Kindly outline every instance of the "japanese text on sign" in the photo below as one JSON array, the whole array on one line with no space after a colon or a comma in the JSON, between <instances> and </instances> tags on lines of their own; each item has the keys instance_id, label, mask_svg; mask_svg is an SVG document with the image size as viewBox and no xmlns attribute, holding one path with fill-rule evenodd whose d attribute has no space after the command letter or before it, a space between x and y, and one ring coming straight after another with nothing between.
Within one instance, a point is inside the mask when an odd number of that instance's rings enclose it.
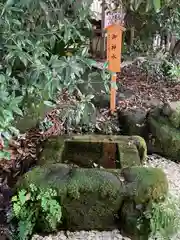
<instances>
[{"instance_id":1,"label":"japanese text on sign","mask_svg":"<svg viewBox=\"0 0 180 240\"><path fill-rule=\"evenodd\" d=\"M118 22L119 24L123 25L124 23L124 18L125 14L122 12L115 12L117 13L113 12L113 13L106 12L105 15L105 28L106 28L111 25Z\"/></svg>"},{"instance_id":2,"label":"japanese text on sign","mask_svg":"<svg viewBox=\"0 0 180 240\"><path fill-rule=\"evenodd\" d=\"M108 67L110 71L115 72L120 72L121 53L121 49L122 35L122 30L120 26L118 25L113 25L109 27L107 33L108 34L107 39L107 53Z\"/></svg>"}]
</instances>

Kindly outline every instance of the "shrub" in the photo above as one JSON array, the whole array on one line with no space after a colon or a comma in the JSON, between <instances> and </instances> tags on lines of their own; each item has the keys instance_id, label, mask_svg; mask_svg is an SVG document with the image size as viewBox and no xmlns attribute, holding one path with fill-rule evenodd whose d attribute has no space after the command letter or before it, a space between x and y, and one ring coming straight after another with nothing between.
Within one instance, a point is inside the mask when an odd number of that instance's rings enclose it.
<instances>
[{"instance_id":1,"label":"shrub","mask_svg":"<svg viewBox=\"0 0 180 240\"><path fill-rule=\"evenodd\" d=\"M77 4L72 0L64 0L60 1L54 0L41 1L37 0L8 0L0 4L1 19L0 24L1 33L0 56L1 61L0 70L0 135L8 140L12 136L19 133L14 126L14 121L18 115L35 114L38 121L43 105L53 106L56 101L57 92L61 94L66 90L71 96L76 89L79 93L78 84L83 82L82 76L87 69L91 68L94 63L89 57L88 52L89 37L91 33L91 25L89 20L91 12L89 6L92 1L82 0ZM68 114L68 108L66 115L76 115L78 120L83 116L82 112L88 108L83 106L87 105L93 110L91 103L92 96L85 96L81 94L81 104L77 103L78 107L72 112L71 108ZM0 158L7 157L7 153L1 150Z\"/></svg>"},{"instance_id":2,"label":"shrub","mask_svg":"<svg viewBox=\"0 0 180 240\"><path fill-rule=\"evenodd\" d=\"M166 200L163 202L156 203L152 203L151 209L144 212L144 217L150 221L150 229L151 233L150 237L153 239L165 239L170 240L173 235L176 234L179 228L180 220L179 207L180 209L179 201L180 200L176 198L171 196L168 196Z\"/></svg>"},{"instance_id":3,"label":"shrub","mask_svg":"<svg viewBox=\"0 0 180 240\"><path fill-rule=\"evenodd\" d=\"M35 186L34 184L30 184L29 190L22 189L12 198L13 206L13 211L12 220L18 223L17 233L16 235L18 240L24 240L29 239L33 232L33 230L38 228L39 230L46 229L46 231L55 231L57 227L61 222L62 215L61 206L56 199L57 194L55 190L52 189L44 190Z\"/></svg>"}]
</instances>

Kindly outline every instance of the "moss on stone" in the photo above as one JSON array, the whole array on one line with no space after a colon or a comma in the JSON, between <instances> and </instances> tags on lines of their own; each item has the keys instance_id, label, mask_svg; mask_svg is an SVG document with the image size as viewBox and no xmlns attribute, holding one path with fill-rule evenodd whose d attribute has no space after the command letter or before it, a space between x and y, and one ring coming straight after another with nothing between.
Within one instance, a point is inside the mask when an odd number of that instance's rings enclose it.
<instances>
[{"instance_id":1,"label":"moss on stone","mask_svg":"<svg viewBox=\"0 0 180 240\"><path fill-rule=\"evenodd\" d=\"M128 135L139 135L144 137L145 134L146 136L146 127L144 123L145 123L146 117L146 111L141 109L130 109L126 110L120 110L118 113L118 117L120 125L122 129L123 134Z\"/></svg>"},{"instance_id":2,"label":"moss on stone","mask_svg":"<svg viewBox=\"0 0 180 240\"><path fill-rule=\"evenodd\" d=\"M149 238L150 231L149 222L147 219L142 218L143 212L144 210L145 212L145 206L141 205L137 206L133 201L129 201L127 198L127 201L124 202L121 209L121 213L122 225L123 230L126 234L130 235L131 239L136 240L148 240ZM142 219L143 219L143 224L140 224L139 220Z\"/></svg>"},{"instance_id":3,"label":"moss on stone","mask_svg":"<svg viewBox=\"0 0 180 240\"><path fill-rule=\"evenodd\" d=\"M72 139L65 141L65 145L62 157L62 162L74 163L75 164L81 167L93 167L93 163L100 165L101 162L102 164L103 152L103 142L101 141L95 140L97 141L85 140L86 139L80 140L70 140Z\"/></svg>"},{"instance_id":4,"label":"moss on stone","mask_svg":"<svg viewBox=\"0 0 180 240\"><path fill-rule=\"evenodd\" d=\"M177 114L175 111L174 113L172 113L170 117L169 118L169 119L174 127L177 128L179 128L180 126L180 113Z\"/></svg>"},{"instance_id":5,"label":"moss on stone","mask_svg":"<svg viewBox=\"0 0 180 240\"><path fill-rule=\"evenodd\" d=\"M43 150L39 157L38 161L38 165L51 164L57 163L61 163L62 161L62 156L64 148L65 138L59 136L57 137L53 137L47 140L43 145Z\"/></svg>"},{"instance_id":6,"label":"moss on stone","mask_svg":"<svg viewBox=\"0 0 180 240\"><path fill-rule=\"evenodd\" d=\"M154 141L150 143L152 144L155 151L155 152L167 157L175 161L180 161L180 129L177 129L173 127L168 119L164 117L160 116L157 118L150 117L149 120L149 128L152 135L152 137Z\"/></svg>"},{"instance_id":7,"label":"moss on stone","mask_svg":"<svg viewBox=\"0 0 180 240\"><path fill-rule=\"evenodd\" d=\"M152 201L158 201L162 199L166 196L168 189L168 185L167 178L165 174L162 170L158 168L154 168L140 167L136 166L138 167L134 167L123 169L122 170L122 175L125 179L126 185L127 196L133 200L134 200L136 204L147 203L145 202Z\"/></svg>"},{"instance_id":8,"label":"moss on stone","mask_svg":"<svg viewBox=\"0 0 180 240\"><path fill-rule=\"evenodd\" d=\"M134 143L136 146L138 150L140 158L142 164L146 162L147 156L147 146L145 141L142 137L138 136L133 136Z\"/></svg>"},{"instance_id":9,"label":"moss on stone","mask_svg":"<svg viewBox=\"0 0 180 240\"><path fill-rule=\"evenodd\" d=\"M53 164L55 165L41 166L37 167L23 176L16 185L19 190L23 188L28 189L30 184L32 183L41 188L54 188L56 189L65 214L64 218L65 220L67 229L74 230L87 230L91 229L106 230L117 228L114 217L118 215L124 201L129 201L134 202L135 205L140 204L144 204L150 201L157 201L166 195L168 186L166 176L161 170L152 168L138 167L127 168L122 170L114 169L96 169L72 168L63 164ZM124 181L121 181L122 177L124 177Z\"/></svg>"},{"instance_id":10,"label":"moss on stone","mask_svg":"<svg viewBox=\"0 0 180 240\"><path fill-rule=\"evenodd\" d=\"M118 158L120 163L120 167L123 168L134 166L142 165L141 164L141 163L138 150L137 149L136 145L132 144L130 144L126 143L126 147L125 145L121 143L117 143L118 153Z\"/></svg>"},{"instance_id":11,"label":"moss on stone","mask_svg":"<svg viewBox=\"0 0 180 240\"><path fill-rule=\"evenodd\" d=\"M50 139L45 143L44 148L39 159L39 165L50 163L72 163L77 165L81 167L93 167L95 163L106 168L111 166L112 167L129 167L135 165L139 165L145 161L146 155L146 145L143 139L137 136L133 137L127 136L118 136L96 135L77 135L64 139L61 137L57 137Z\"/></svg>"},{"instance_id":12,"label":"moss on stone","mask_svg":"<svg viewBox=\"0 0 180 240\"><path fill-rule=\"evenodd\" d=\"M52 187L56 189L65 214L65 218L68 229L75 230L82 229L80 230L97 229L101 230L106 229L112 229L116 228L115 223L115 213L117 213L122 203L121 186L119 179L111 173L105 171L101 171L97 169L88 169L70 168L60 164L55 165L46 167L38 167L27 173L17 188L28 188L29 184L32 183L42 188L48 188Z\"/></svg>"},{"instance_id":13,"label":"moss on stone","mask_svg":"<svg viewBox=\"0 0 180 240\"><path fill-rule=\"evenodd\" d=\"M165 116L167 116L171 123L173 127L178 128L180 127L180 101L175 102L165 103L163 107L162 108L162 112L163 112Z\"/></svg>"}]
</instances>

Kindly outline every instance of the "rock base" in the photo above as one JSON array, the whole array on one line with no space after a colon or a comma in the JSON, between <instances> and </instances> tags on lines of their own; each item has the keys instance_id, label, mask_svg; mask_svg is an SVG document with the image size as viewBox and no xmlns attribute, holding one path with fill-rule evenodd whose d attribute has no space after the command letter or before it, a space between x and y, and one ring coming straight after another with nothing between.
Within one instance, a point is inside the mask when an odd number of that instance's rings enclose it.
<instances>
[{"instance_id":1,"label":"rock base","mask_svg":"<svg viewBox=\"0 0 180 240\"><path fill-rule=\"evenodd\" d=\"M47 189L52 188L56 189L58 196L58 200L61 204L63 209L63 220L62 227L71 231L90 230L111 230L119 228L120 229L124 226L123 223L128 223L125 228L126 232L132 233L132 229L136 229L136 233L142 235L147 235L148 229L148 225L146 225L146 232L142 229L137 228L137 220L147 206L149 202L156 201L160 201L166 196L168 189L168 185L166 176L160 169L143 167L138 166L129 168L125 168L121 170L109 169L110 170L100 169L74 168L63 164L56 164L52 165L35 167L32 171L25 174L17 184L17 189L28 189L30 184L34 184L39 188ZM132 221L129 221L130 217Z\"/></svg>"}]
</instances>

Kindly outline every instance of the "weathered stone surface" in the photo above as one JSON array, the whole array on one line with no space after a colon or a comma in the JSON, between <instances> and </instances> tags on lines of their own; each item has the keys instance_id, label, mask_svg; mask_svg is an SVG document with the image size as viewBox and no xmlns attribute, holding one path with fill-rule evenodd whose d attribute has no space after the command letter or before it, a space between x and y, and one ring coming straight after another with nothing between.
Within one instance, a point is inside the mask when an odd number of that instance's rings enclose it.
<instances>
[{"instance_id":1,"label":"weathered stone surface","mask_svg":"<svg viewBox=\"0 0 180 240\"><path fill-rule=\"evenodd\" d=\"M123 130L123 134L133 135L137 133L138 135L142 137L146 140L149 153L157 153L161 155L169 158L175 161L180 161L180 101L176 102L173 102L162 104L157 105L159 106L152 108L146 115L146 112L139 109L129 110L126 112L121 111L119 114L119 120Z\"/></svg>"},{"instance_id":2,"label":"weathered stone surface","mask_svg":"<svg viewBox=\"0 0 180 240\"><path fill-rule=\"evenodd\" d=\"M125 234L127 234L128 233L131 237L131 239L136 240L142 239L144 240L148 240L149 238L150 231L149 222L144 220L144 222L142 226L139 226L137 229L137 223L142 216L142 211L145 210L145 206L141 205L135 205L133 201L128 201L128 198L127 201L124 202L121 209L121 219L123 219L122 227Z\"/></svg>"},{"instance_id":3,"label":"weathered stone surface","mask_svg":"<svg viewBox=\"0 0 180 240\"><path fill-rule=\"evenodd\" d=\"M21 178L17 184L17 189L28 189L29 185L33 183L40 188L53 188L57 190L59 200L61 203L63 210L63 219L66 229L75 230L111 230L117 228L116 219L121 216L119 226L119 228L128 216L128 210L121 215L121 209L126 201L128 202L132 202L135 207L131 212L134 211L134 216L136 216L137 206L141 205L145 206L150 201L159 201L167 195L168 186L166 176L161 169L142 167L134 167L121 170L109 169L111 170L99 169L73 168L63 164L53 164L55 165L40 166L27 173ZM137 225L137 218L135 221Z\"/></svg>"},{"instance_id":4,"label":"weathered stone surface","mask_svg":"<svg viewBox=\"0 0 180 240\"><path fill-rule=\"evenodd\" d=\"M53 137L49 139L44 143L43 150L39 158L38 163L40 165L48 164L61 163L62 161L62 155L64 148L64 146L65 138L61 136L57 137Z\"/></svg>"},{"instance_id":5,"label":"weathered stone surface","mask_svg":"<svg viewBox=\"0 0 180 240\"><path fill-rule=\"evenodd\" d=\"M127 89L122 86L121 86L118 92L117 91L117 96L120 101L125 100L126 100L132 97L134 93L133 90Z\"/></svg>"},{"instance_id":6,"label":"weathered stone surface","mask_svg":"<svg viewBox=\"0 0 180 240\"><path fill-rule=\"evenodd\" d=\"M72 163L77 165L81 167L92 167L96 164L103 167L108 168L117 168L128 167L137 165L141 165L146 159L147 154L147 150L145 141L141 137L135 136L130 137L128 136L118 136L96 135L79 135L71 137L65 139L61 137L55 137L47 141L44 146L44 149L40 157L39 162L40 165L52 163Z\"/></svg>"},{"instance_id":7,"label":"weathered stone surface","mask_svg":"<svg viewBox=\"0 0 180 240\"><path fill-rule=\"evenodd\" d=\"M169 119L169 110L164 108L157 108L151 112L150 113L148 119L148 124L149 132L151 136L149 140L149 144L151 145L152 151L167 157L175 161L180 161L180 128L176 128L173 123L172 124L172 120Z\"/></svg>"},{"instance_id":8,"label":"weathered stone surface","mask_svg":"<svg viewBox=\"0 0 180 240\"><path fill-rule=\"evenodd\" d=\"M139 135L143 137L146 135L146 127L145 123L146 119L146 111L142 109L130 109L128 110L122 110L118 112L118 117L119 121L123 134L130 135Z\"/></svg>"},{"instance_id":9,"label":"weathered stone surface","mask_svg":"<svg viewBox=\"0 0 180 240\"><path fill-rule=\"evenodd\" d=\"M162 109L162 113L166 116L167 116L170 121L175 128L179 128L180 126L180 101L175 101L177 102L171 102L164 105Z\"/></svg>"},{"instance_id":10,"label":"weathered stone surface","mask_svg":"<svg viewBox=\"0 0 180 240\"><path fill-rule=\"evenodd\" d=\"M143 101L143 105L147 107L145 108L147 108L151 109L156 107L162 105L162 103L159 99L155 98L149 98L151 99L146 99Z\"/></svg>"}]
</instances>

